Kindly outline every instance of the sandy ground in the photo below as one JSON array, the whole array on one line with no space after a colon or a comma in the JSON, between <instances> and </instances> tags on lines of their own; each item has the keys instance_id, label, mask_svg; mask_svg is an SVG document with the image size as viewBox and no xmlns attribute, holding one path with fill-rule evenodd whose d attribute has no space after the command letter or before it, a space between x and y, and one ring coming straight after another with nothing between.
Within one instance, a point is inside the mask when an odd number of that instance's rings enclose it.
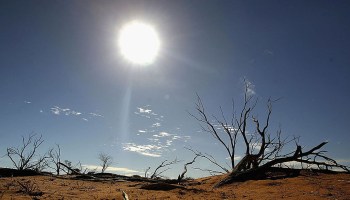
<instances>
[{"instance_id":1,"label":"sandy ground","mask_svg":"<svg viewBox=\"0 0 350 200\"><path fill-rule=\"evenodd\" d=\"M249 181L230 184L214 190L212 186L223 177L218 176L203 178L191 181L186 185L154 185L142 182L113 181L98 182L79 180L72 180L47 176L18 177L10 178L0 178L0 199L80 199L119 199L123 199L121 190L126 192L130 200L147 199L227 199L300 199L310 200L313 199L317 200L322 199L350 199L350 174L310 174L297 177L274 180L265 180ZM32 191L24 191L24 188L20 186L20 183Z\"/></svg>"}]
</instances>

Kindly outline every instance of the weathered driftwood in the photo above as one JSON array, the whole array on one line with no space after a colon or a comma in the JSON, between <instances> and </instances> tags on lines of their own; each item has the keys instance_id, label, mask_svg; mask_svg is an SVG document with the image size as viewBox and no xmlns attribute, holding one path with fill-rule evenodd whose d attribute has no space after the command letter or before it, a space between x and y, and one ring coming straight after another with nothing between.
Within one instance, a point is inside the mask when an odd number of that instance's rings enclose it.
<instances>
[{"instance_id":1,"label":"weathered driftwood","mask_svg":"<svg viewBox=\"0 0 350 200\"><path fill-rule=\"evenodd\" d=\"M122 190L121 190L123 198L123 200L129 200L129 198L127 194L127 193Z\"/></svg>"}]
</instances>

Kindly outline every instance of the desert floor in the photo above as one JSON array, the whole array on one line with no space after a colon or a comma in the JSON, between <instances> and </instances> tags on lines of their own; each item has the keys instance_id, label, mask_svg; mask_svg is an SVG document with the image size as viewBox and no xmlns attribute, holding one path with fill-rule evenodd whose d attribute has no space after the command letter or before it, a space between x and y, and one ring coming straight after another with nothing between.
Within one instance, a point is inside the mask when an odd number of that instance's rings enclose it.
<instances>
[{"instance_id":1,"label":"desert floor","mask_svg":"<svg viewBox=\"0 0 350 200\"><path fill-rule=\"evenodd\" d=\"M122 190L127 194L130 200L145 199L244 199L318 199L350 199L350 174L320 174L315 174L301 175L297 177L274 180L254 180L230 184L213 190L213 185L223 177L221 176L216 176L198 179L189 182L185 185L154 185L150 183L121 181L105 181L101 182L78 180L74 180L49 176L34 176L6 178L0 178L0 199L104 199L123 199ZM27 187L29 191L20 186L20 183Z\"/></svg>"}]
</instances>

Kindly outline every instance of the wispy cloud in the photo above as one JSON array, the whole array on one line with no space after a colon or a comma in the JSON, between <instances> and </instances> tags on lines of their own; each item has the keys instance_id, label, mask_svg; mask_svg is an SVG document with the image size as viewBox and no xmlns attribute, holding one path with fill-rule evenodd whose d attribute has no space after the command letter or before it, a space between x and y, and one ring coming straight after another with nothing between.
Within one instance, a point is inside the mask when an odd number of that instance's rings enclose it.
<instances>
[{"instance_id":1,"label":"wispy cloud","mask_svg":"<svg viewBox=\"0 0 350 200\"><path fill-rule=\"evenodd\" d=\"M219 130L226 131L226 129L230 131L232 133L238 130L238 129L234 127L231 125L225 124L221 124L216 121L217 120L213 120L211 121L212 125L216 128L215 129Z\"/></svg>"},{"instance_id":2,"label":"wispy cloud","mask_svg":"<svg viewBox=\"0 0 350 200\"><path fill-rule=\"evenodd\" d=\"M161 123L157 122L153 124L152 123L152 127L160 127L161 125Z\"/></svg>"},{"instance_id":3,"label":"wispy cloud","mask_svg":"<svg viewBox=\"0 0 350 200\"><path fill-rule=\"evenodd\" d=\"M109 172L115 172L127 174L130 173L142 173L140 172L139 171L127 168L119 167L115 167L109 166L111 167L108 167L106 171ZM83 165L81 166L90 170L95 170L96 168L96 171L101 171L102 167L101 166L93 165Z\"/></svg>"},{"instance_id":4,"label":"wispy cloud","mask_svg":"<svg viewBox=\"0 0 350 200\"><path fill-rule=\"evenodd\" d=\"M139 113L145 113L149 114L153 111L152 110L138 107L137 109L139 110Z\"/></svg>"},{"instance_id":5,"label":"wispy cloud","mask_svg":"<svg viewBox=\"0 0 350 200\"><path fill-rule=\"evenodd\" d=\"M50 108L51 113L55 114L56 115L67 115L65 116L73 115L77 116L82 114L83 113L72 110L68 108L61 108L57 106L53 106L55 107Z\"/></svg>"},{"instance_id":6,"label":"wispy cloud","mask_svg":"<svg viewBox=\"0 0 350 200\"><path fill-rule=\"evenodd\" d=\"M180 142L187 142L192 137L188 136L184 136L179 134L180 128L175 128L171 130L174 130L169 132L163 124L164 123L164 116L156 113L152 110L150 105L145 106L137 107L137 111L134 113L140 116L147 118L148 127L142 127L138 128L137 133L138 136L147 137L145 138L148 143L140 145L133 143L125 143L123 149L129 151L136 152L140 154L145 156L158 157L162 156L165 152L170 152L174 149L173 147L175 143Z\"/></svg>"},{"instance_id":7,"label":"wispy cloud","mask_svg":"<svg viewBox=\"0 0 350 200\"><path fill-rule=\"evenodd\" d=\"M167 139L166 142L166 146L168 147L172 145L173 140Z\"/></svg>"},{"instance_id":8,"label":"wispy cloud","mask_svg":"<svg viewBox=\"0 0 350 200\"><path fill-rule=\"evenodd\" d=\"M181 140L185 142L186 142L191 139L191 136L183 136L175 135L171 138L174 140Z\"/></svg>"},{"instance_id":9,"label":"wispy cloud","mask_svg":"<svg viewBox=\"0 0 350 200\"><path fill-rule=\"evenodd\" d=\"M141 133L143 134L146 133L153 133L157 131L153 130L145 129L141 129L136 132Z\"/></svg>"},{"instance_id":10,"label":"wispy cloud","mask_svg":"<svg viewBox=\"0 0 350 200\"><path fill-rule=\"evenodd\" d=\"M186 142L192 138L189 136L181 136L176 134L172 134L167 132L162 131L162 132L157 133L159 134L154 134L153 136L154 138L158 138L162 139L162 138L166 139L165 143L167 144L164 146L170 146L174 140L181 140L185 142Z\"/></svg>"},{"instance_id":11,"label":"wispy cloud","mask_svg":"<svg viewBox=\"0 0 350 200\"><path fill-rule=\"evenodd\" d=\"M274 54L275 53L271 50L267 49L264 50L264 55L268 55L273 56Z\"/></svg>"},{"instance_id":12,"label":"wispy cloud","mask_svg":"<svg viewBox=\"0 0 350 200\"><path fill-rule=\"evenodd\" d=\"M165 132L160 132L159 135L161 137L170 137L172 134Z\"/></svg>"},{"instance_id":13,"label":"wispy cloud","mask_svg":"<svg viewBox=\"0 0 350 200\"><path fill-rule=\"evenodd\" d=\"M178 141L187 142L192 138L189 136L181 136L176 134L172 134L164 131L162 131L157 134L154 134L152 138L148 138L148 140L154 143L156 143L156 145L162 147L161 150L161 152L167 151L171 150L169 148L172 146L174 141Z\"/></svg>"},{"instance_id":14,"label":"wispy cloud","mask_svg":"<svg viewBox=\"0 0 350 200\"><path fill-rule=\"evenodd\" d=\"M138 110L134 112L135 114L140 116L143 117L150 118L156 116L158 116L157 112L156 114L152 109L150 109L151 106L149 105L144 106L135 108Z\"/></svg>"},{"instance_id":15,"label":"wispy cloud","mask_svg":"<svg viewBox=\"0 0 350 200\"><path fill-rule=\"evenodd\" d=\"M89 115L91 115L93 117L105 117L103 115L96 113L90 112Z\"/></svg>"},{"instance_id":16,"label":"wispy cloud","mask_svg":"<svg viewBox=\"0 0 350 200\"><path fill-rule=\"evenodd\" d=\"M258 142L252 142L251 144L251 148L254 150L260 150L262 146L262 143Z\"/></svg>"},{"instance_id":17,"label":"wispy cloud","mask_svg":"<svg viewBox=\"0 0 350 200\"><path fill-rule=\"evenodd\" d=\"M145 156L156 157L160 157L161 155L159 151L160 151L162 147L160 146L148 144L149 145L138 145L134 143L125 143L123 147L123 150L133 152L135 152Z\"/></svg>"},{"instance_id":18,"label":"wispy cloud","mask_svg":"<svg viewBox=\"0 0 350 200\"><path fill-rule=\"evenodd\" d=\"M63 108L58 106L54 106L50 108L50 113L54 115L71 116L75 116L75 117L79 116L81 119L82 120L87 122L88 121L94 118L100 117L103 118L104 116L100 114L92 112L88 113L87 112L85 113L71 109L72 108ZM45 111L41 110L39 111L42 113Z\"/></svg>"},{"instance_id":19,"label":"wispy cloud","mask_svg":"<svg viewBox=\"0 0 350 200\"><path fill-rule=\"evenodd\" d=\"M158 143L159 139L157 138L147 138L149 141L157 143L156 142Z\"/></svg>"},{"instance_id":20,"label":"wispy cloud","mask_svg":"<svg viewBox=\"0 0 350 200\"><path fill-rule=\"evenodd\" d=\"M53 107L55 108L52 108L50 109L52 114L56 115L60 115L61 113L60 114L60 109Z\"/></svg>"},{"instance_id":21,"label":"wispy cloud","mask_svg":"<svg viewBox=\"0 0 350 200\"><path fill-rule=\"evenodd\" d=\"M154 118L155 120L160 121L164 121L164 116L162 116Z\"/></svg>"},{"instance_id":22,"label":"wispy cloud","mask_svg":"<svg viewBox=\"0 0 350 200\"><path fill-rule=\"evenodd\" d=\"M248 87L247 90L247 94L250 95L255 95L256 94L255 87L255 86L252 82L245 78L245 85L246 83Z\"/></svg>"},{"instance_id":23,"label":"wispy cloud","mask_svg":"<svg viewBox=\"0 0 350 200\"><path fill-rule=\"evenodd\" d=\"M241 160L242 158L243 157L239 155L235 155L234 158L235 161ZM227 161L228 160L232 159L230 157L226 157Z\"/></svg>"}]
</instances>

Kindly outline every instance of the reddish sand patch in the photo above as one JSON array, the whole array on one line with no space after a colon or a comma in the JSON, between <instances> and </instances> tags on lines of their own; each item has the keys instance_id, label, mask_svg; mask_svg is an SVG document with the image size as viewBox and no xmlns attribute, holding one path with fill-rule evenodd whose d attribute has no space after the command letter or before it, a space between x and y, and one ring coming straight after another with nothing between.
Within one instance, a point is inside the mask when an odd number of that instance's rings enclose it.
<instances>
[{"instance_id":1,"label":"reddish sand patch","mask_svg":"<svg viewBox=\"0 0 350 200\"><path fill-rule=\"evenodd\" d=\"M256 180L230 184L217 189L211 187L223 177L217 176L198 179L187 183L187 185L174 185L160 184L152 185L148 183L141 182L111 181L98 182L79 180L74 180L44 176L21 177L7 178L0 178L0 199L100 199L115 199L117 200L122 199L122 190L126 192L130 200L153 199L232 199L303 199L308 200L315 199L350 199L350 174L314 174L276 180ZM31 196L27 193L22 191L18 182L32 184L37 192L42 192L42 194Z\"/></svg>"}]
</instances>

